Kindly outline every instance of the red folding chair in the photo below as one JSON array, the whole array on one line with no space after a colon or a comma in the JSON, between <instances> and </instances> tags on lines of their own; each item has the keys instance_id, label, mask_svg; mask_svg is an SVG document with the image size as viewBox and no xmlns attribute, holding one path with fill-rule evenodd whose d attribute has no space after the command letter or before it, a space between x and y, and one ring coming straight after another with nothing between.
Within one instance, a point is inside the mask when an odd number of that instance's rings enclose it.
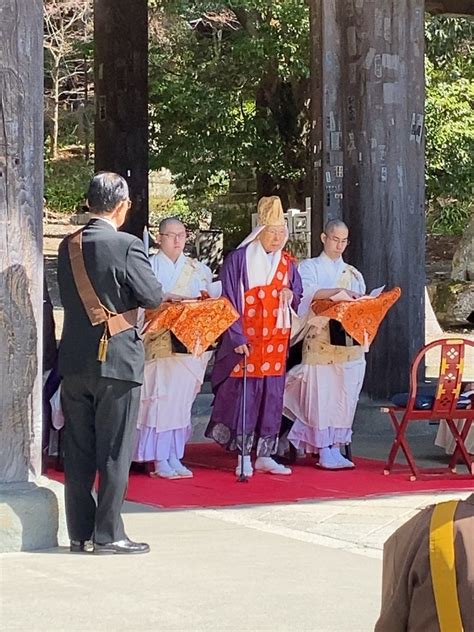
<instances>
[{"instance_id":1,"label":"red folding chair","mask_svg":"<svg viewBox=\"0 0 474 632\"><path fill-rule=\"evenodd\" d=\"M410 375L410 391L406 407L391 406L380 409L389 414L396 433L383 474L390 475L397 453L401 448L409 466L403 470L411 472L410 478L411 482L425 475L456 475L456 464L461 460L468 470L470 477L474 477L474 463L465 446L465 441L474 419L474 405L467 408L458 407L458 403L463 375L465 351L466 346L474 347L474 342L466 339L440 339L427 345L420 350L412 365ZM445 420L454 438L456 446L447 468L418 468L405 435L409 422L440 420ZM441 348L440 370L433 403L430 409L416 409L416 403L418 388L418 370L427 352L437 347ZM465 420L460 431L455 423L456 420Z\"/></svg>"}]
</instances>

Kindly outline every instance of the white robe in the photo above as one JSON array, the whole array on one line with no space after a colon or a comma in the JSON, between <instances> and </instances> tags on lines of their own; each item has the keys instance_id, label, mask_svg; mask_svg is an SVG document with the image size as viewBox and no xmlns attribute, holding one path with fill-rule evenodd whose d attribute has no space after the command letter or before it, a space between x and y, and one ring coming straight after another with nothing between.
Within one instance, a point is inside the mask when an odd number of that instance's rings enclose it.
<instances>
[{"instance_id":1,"label":"white robe","mask_svg":"<svg viewBox=\"0 0 474 632\"><path fill-rule=\"evenodd\" d=\"M284 414L295 422L287 438L297 447L310 452L339 443L344 444L351 442L352 424L365 373L365 357L350 362L315 365L302 364L292 368L287 375L284 402ZM298 268L303 282L303 298L298 309L298 316L303 319L309 312L314 295L319 289L329 289L338 287L337 282L346 266L341 256L336 262L323 253L319 257L303 261ZM352 275L349 289L365 295L366 288L362 275L358 272Z\"/></svg>"},{"instance_id":2,"label":"white robe","mask_svg":"<svg viewBox=\"0 0 474 632\"><path fill-rule=\"evenodd\" d=\"M182 458L185 444L191 433L191 410L194 400L200 389L211 352L207 352L199 357L182 354L150 361L145 363L144 380L141 392L141 400L137 423L139 435L134 457L134 461L150 461L167 459L171 456ZM174 264L164 253L160 252L150 258L151 266L165 293L176 293L176 285L186 263L186 257L182 254ZM200 297L200 290L208 290L212 280L211 270L202 263L196 262L197 266L186 287L180 289L183 295L189 297Z\"/></svg>"},{"instance_id":3,"label":"white robe","mask_svg":"<svg viewBox=\"0 0 474 632\"><path fill-rule=\"evenodd\" d=\"M435 445L436 445L444 449L446 453L450 455L454 453L456 442L445 420L441 420L437 433L435 441ZM474 425L472 425L466 437L465 444L468 453L472 455L474 454ZM457 420L455 424L459 432L461 432L463 426L464 420Z\"/></svg>"}]
</instances>

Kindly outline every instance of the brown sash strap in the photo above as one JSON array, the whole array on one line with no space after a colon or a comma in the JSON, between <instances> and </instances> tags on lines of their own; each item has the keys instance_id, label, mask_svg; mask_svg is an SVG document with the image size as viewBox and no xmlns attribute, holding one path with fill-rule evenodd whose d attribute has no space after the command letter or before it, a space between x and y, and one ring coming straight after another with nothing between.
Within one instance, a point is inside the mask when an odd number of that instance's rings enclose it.
<instances>
[{"instance_id":1,"label":"brown sash strap","mask_svg":"<svg viewBox=\"0 0 474 632\"><path fill-rule=\"evenodd\" d=\"M112 336L127 330L135 326L137 322L138 310L134 309L120 314L115 314L103 306L98 297L93 287L85 267L82 245L82 234L83 228L72 235L68 240L68 249L73 276L77 291L92 325L95 326L102 323L106 323L109 335Z\"/></svg>"}]
</instances>

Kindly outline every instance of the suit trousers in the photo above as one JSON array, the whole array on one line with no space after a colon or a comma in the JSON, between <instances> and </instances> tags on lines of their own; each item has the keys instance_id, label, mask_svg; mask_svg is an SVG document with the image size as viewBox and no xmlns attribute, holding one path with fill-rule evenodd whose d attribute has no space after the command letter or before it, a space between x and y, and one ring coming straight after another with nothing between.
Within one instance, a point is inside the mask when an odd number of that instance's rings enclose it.
<instances>
[{"instance_id":1,"label":"suit trousers","mask_svg":"<svg viewBox=\"0 0 474 632\"><path fill-rule=\"evenodd\" d=\"M126 538L123 522L120 513L127 487L131 461L136 439L136 423L140 399L140 385L135 382L99 377L75 375L62 378L61 399L65 421L64 454L66 515L70 540L93 540L101 545ZM97 504L92 493L97 470L99 474Z\"/></svg>"}]
</instances>

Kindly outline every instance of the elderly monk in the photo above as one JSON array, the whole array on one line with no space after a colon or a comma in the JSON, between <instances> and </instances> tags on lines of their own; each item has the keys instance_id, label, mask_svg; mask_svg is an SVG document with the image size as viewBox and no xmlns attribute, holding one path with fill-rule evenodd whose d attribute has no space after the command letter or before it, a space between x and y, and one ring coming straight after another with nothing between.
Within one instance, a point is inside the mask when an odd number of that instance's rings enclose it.
<instances>
[{"instance_id":1,"label":"elderly monk","mask_svg":"<svg viewBox=\"0 0 474 632\"><path fill-rule=\"evenodd\" d=\"M304 292L298 313L299 317L306 322L302 363L292 368L287 375L284 404L284 414L294 422L287 439L297 448L309 453L319 453L319 467L326 469L342 469L355 467L351 461L341 455L340 446L351 442L352 426L356 407L365 374L365 361L363 348L358 345L353 346L353 341L342 332L343 340L331 340L331 321L320 327L318 323L311 324L312 316L311 304L314 299L327 299L344 289L355 299L365 293L365 282L360 272L345 262L342 257L348 243L348 228L341 220L331 220L320 237L324 248L321 256L303 261L299 266Z\"/></svg>"},{"instance_id":2,"label":"elderly monk","mask_svg":"<svg viewBox=\"0 0 474 632\"><path fill-rule=\"evenodd\" d=\"M145 369L138 420L139 437L134 456L135 461L154 462L155 467L150 476L168 479L191 478L193 473L181 463L184 453L185 445L191 434L191 410L194 400L200 389L211 352L206 352L197 357L187 353L185 348L181 348L179 354L173 349L170 331L145 335ZM150 258L152 268L166 295L173 295L175 299L200 297L202 291L208 291L212 281L212 272L207 266L183 254L186 238L186 228L178 218L167 218L160 222L157 240L160 252Z\"/></svg>"},{"instance_id":3,"label":"elderly monk","mask_svg":"<svg viewBox=\"0 0 474 632\"><path fill-rule=\"evenodd\" d=\"M474 493L461 502L450 501L427 507L399 528L387 541L384 546L383 567L382 604L380 617L375 627L375 632L471 632L474 628Z\"/></svg>"},{"instance_id":4,"label":"elderly monk","mask_svg":"<svg viewBox=\"0 0 474 632\"><path fill-rule=\"evenodd\" d=\"M236 250L229 254L223 265L220 277L224 294L242 316L224 335L217 353L212 376L213 389L215 396L211 418L205 434L228 449L240 451L236 473L240 472L242 453L244 458L244 470L246 477L253 474L250 452L254 446L256 450L255 470L275 474L291 474L291 470L275 462L271 457L277 450L282 411L286 361L290 331L290 307L296 309L301 298L302 290L299 274L291 258L283 249L288 237L281 200L276 196L262 198L258 205L258 225ZM247 388L246 399L245 440L242 441L241 423L243 402L244 356L246 360Z\"/></svg>"}]
</instances>

